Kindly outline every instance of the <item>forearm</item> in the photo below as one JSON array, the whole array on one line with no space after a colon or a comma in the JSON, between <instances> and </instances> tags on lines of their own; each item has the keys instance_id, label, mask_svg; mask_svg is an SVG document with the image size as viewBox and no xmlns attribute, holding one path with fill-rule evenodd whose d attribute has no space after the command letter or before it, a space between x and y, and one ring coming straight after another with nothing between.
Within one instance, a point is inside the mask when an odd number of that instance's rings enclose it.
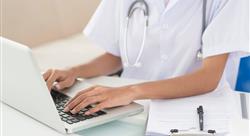
<instances>
[{"instance_id":1,"label":"forearm","mask_svg":"<svg viewBox=\"0 0 250 136\"><path fill-rule=\"evenodd\" d=\"M197 95L206 93L212 91L216 85L214 84L217 84L212 82L216 82L215 81L208 79L205 78L203 72L201 71L197 71L197 72L183 76L170 79L166 80L157 81L144 83L132 86L133 90L138 94L136 98L137 99L167 99L185 97Z\"/></svg>"},{"instance_id":2,"label":"forearm","mask_svg":"<svg viewBox=\"0 0 250 136\"><path fill-rule=\"evenodd\" d=\"M203 94L206 93L213 91L217 86L218 85L224 70L224 69L228 55L226 53L225 55L221 55L216 57L212 57L206 60L206 61L200 69L192 73L188 74L178 77L170 79L158 81L144 83L130 86L134 92L135 94L135 99L167 99L185 97Z\"/></svg>"},{"instance_id":3,"label":"forearm","mask_svg":"<svg viewBox=\"0 0 250 136\"><path fill-rule=\"evenodd\" d=\"M98 76L106 75L111 74L121 69L121 59L118 57L112 55L108 53L106 53L102 55L93 60L88 63L75 66L70 69L75 72L76 77L86 78L90 78Z\"/></svg>"}]
</instances>

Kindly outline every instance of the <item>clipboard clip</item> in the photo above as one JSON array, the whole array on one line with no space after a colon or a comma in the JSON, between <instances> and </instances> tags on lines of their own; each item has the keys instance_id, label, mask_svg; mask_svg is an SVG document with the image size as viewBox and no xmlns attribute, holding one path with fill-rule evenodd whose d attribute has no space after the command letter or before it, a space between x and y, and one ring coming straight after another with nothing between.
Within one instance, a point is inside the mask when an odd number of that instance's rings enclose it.
<instances>
[{"instance_id":1,"label":"clipboard clip","mask_svg":"<svg viewBox=\"0 0 250 136\"><path fill-rule=\"evenodd\" d=\"M197 109L197 113L199 117L199 125L200 129L199 130L201 131L189 131L192 129L187 130L171 129L170 132L170 136L213 136L217 133L216 132L215 130L210 130L204 131L204 118L203 114L204 116L203 106L199 106Z\"/></svg>"},{"instance_id":2,"label":"clipboard clip","mask_svg":"<svg viewBox=\"0 0 250 136\"><path fill-rule=\"evenodd\" d=\"M216 132L215 130L200 131L191 131L185 130L171 129L170 132L170 136L215 136Z\"/></svg>"}]
</instances>

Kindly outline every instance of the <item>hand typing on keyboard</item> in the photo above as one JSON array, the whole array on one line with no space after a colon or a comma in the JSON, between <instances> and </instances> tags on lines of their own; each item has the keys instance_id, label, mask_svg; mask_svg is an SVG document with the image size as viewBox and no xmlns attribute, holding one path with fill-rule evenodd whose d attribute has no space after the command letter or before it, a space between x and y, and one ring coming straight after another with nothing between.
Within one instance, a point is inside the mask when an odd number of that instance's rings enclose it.
<instances>
[{"instance_id":1,"label":"hand typing on keyboard","mask_svg":"<svg viewBox=\"0 0 250 136\"><path fill-rule=\"evenodd\" d=\"M108 108L126 105L130 104L135 98L136 100L136 93L129 87L131 86L121 87L112 88L108 87L96 86L97 87L92 87L88 89L84 90L80 92L68 102L65 106L66 106L64 110L66 112L70 112L73 114L75 114L81 111L81 109L85 108L89 105L99 103L94 107L85 112L86 116L97 112L106 108Z\"/></svg>"},{"instance_id":2,"label":"hand typing on keyboard","mask_svg":"<svg viewBox=\"0 0 250 136\"><path fill-rule=\"evenodd\" d=\"M132 86L116 87L117 88L102 87L98 86L87 89L85 93L85 90L80 92L66 104L66 107L64 108L64 112L70 112L74 114L78 113L89 105L99 103L94 107L88 110L83 114L88 115L96 113L101 110L108 108L126 105L130 104L131 102L139 97L138 89L132 89L136 87ZM87 64L83 64L72 67L69 69L62 69L64 70L56 69L51 69L44 73L43 77L47 84L48 89L51 90L52 88L56 90L62 90L66 88L71 87L75 82L77 77L86 78L90 78L104 75L108 75L116 71L122 67L121 58L113 55L109 53L105 53ZM56 88L53 88L53 84L54 86Z\"/></svg>"},{"instance_id":3,"label":"hand typing on keyboard","mask_svg":"<svg viewBox=\"0 0 250 136\"><path fill-rule=\"evenodd\" d=\"M43 75L43 77L47 84L48 89L50 90L54 88L56 90L60 90L64 89L68 87L71 87L74 83L77 77L77 76L74 71L72 67L71 69L62 70L52 69L47 70Z\"/></svg>"},{"instance_id":4,"label":"hand typing on keyboard","mask_svg":"<svg viewBox=\"0 0 250 136\"><path fill-rule=\"evenodd\" d=\"M51 94L52 96L57 109L62 121L63 121L69 124L77 123L81 121L82 121L96 117L106 114L107 113L103 111L99 111L95 113L89 115L85 115L85 112L93 108L93 106L89 105L86 107L80 110L77 114L73 114L70 112L64 112L64 105L68 102L70 98L67 96L59 92L55 91L51 91Z\"/></svg>"}]
</instances>

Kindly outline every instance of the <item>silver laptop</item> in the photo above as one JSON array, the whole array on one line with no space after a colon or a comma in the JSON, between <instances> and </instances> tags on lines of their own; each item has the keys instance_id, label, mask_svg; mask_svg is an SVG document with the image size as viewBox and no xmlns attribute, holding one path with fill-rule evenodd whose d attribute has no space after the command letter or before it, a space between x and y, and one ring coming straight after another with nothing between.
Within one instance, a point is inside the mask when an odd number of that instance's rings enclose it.
<instances>
[{"instance_id":1,"label":"silver laptop","mask_svg":"<svg viewBox=\"0 0 250 136\"><path fill-rule=\"evenodd\" d=\"M47 88L46 84L42 77L33 57L30 49L25 46L2 37L1 38L3 60L2 61L3 66L2 73L3 92L2 101L8 105L45 124L49 126L62 133L72 133L84 129L99 125L115 120L132 115L139 113L143 111L143 106L136 103L132 103L128 105L109 109L103 110L91 115L87 116L83 114L86 110L93 107L91 105L81 110L80 114L72 115L72 114L63 112L64 105L70 98L66 95L59 92L54 91L50 92Z\"/></svg>"}]
</instances>

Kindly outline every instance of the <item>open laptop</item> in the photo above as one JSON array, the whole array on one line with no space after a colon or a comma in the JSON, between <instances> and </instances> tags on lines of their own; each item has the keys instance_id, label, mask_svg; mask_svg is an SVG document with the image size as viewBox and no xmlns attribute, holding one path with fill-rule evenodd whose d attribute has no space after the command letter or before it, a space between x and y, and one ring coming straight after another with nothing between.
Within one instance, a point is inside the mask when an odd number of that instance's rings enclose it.
<instances>
[{"instance_id":1,"label":"open laptop","mask_svg":"<svg viewBox=\"0 0 250 136\"><path fill-rule=\"evenodd\" d=\"M80 114L73 115L69 112L67 113L63 112L64 105L70 98L70 97L62 93L54 91L49 91L36 64L31 51L28 47L2 37L0 37L2 46L2 76L1 81L3 84L2 101L8 105L22 112L36 120L45 124L58 131L62 133L72 133L84 129L99 125L115 120L132 115L139 113L143 111L143 106L136 103L132 103L126 106L122 106L114 108L108 109L103 110L96 113L88 116L84 115L84 112L88 109L93 107L91 105L81 110Z\"/></svg>"}]
</instances>

